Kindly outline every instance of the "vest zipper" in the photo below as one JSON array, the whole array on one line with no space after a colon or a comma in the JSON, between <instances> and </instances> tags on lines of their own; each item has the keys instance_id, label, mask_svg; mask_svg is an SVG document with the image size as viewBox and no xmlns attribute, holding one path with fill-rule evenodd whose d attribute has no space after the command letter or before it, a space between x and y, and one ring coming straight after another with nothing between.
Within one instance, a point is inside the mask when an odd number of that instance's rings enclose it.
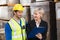
<instances>
[{"instance_id":1,"label":"vest zipper","mask_svg":"<svg viewBox=\"0 0 60 40\"><path fill-rule=\"evenodd\" d=\"M23 35L23 29L21 28L22 40L24 40Z\"/></svg>"}]
</instances>

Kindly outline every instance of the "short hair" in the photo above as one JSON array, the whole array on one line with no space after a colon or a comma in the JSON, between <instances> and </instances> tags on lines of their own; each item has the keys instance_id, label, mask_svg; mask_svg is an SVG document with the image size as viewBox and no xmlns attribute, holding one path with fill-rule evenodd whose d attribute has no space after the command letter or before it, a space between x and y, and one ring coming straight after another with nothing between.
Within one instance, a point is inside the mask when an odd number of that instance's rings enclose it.
<instances>
[{"instance_id":1,"label":"short hair","mask_svg":"<svg viewBox=\"0 0 60 40\"><path fill-rule=\"evenodd\" d=\"M15 15L14 12L16 13L18 10L14 10L13 13L13 15Z\"/></svg>"},{"instance_id":2,"label":"short hair","mask_svg":"<svg viewBox=\"0 0 60 40\"><path fill-rule=\"evenodd\" d=\"M17 12L19 10L15 10L12 12Z\"/></svg>"},{"instance_id":3,"label":"short hair","mask_svg":"<svg viewBox=\"0 0 60 40\"><path fill-rule=\"evenodd\" d=\"M35 7L34 12L37 11L42 12L44 15L45 12L43 8L36 8Z\"/></svg>"}]
</instances>

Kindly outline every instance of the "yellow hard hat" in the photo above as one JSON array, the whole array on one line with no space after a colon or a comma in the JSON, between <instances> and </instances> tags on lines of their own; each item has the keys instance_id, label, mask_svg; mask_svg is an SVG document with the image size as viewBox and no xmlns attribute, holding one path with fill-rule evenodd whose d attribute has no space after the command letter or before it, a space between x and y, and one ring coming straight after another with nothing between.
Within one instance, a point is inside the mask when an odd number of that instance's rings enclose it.
<instances>
[{"instance_id":1,"label":"yellow hard hat","mask_svg":"<svg viewBox=\"0 0 60 40\"><path fill-rule=\"evenodd\" d=\"M13 8L13 10L18 10L23 11L24 9L24 7L20 4L16 4Z\"/></svg>"}]
</instances>

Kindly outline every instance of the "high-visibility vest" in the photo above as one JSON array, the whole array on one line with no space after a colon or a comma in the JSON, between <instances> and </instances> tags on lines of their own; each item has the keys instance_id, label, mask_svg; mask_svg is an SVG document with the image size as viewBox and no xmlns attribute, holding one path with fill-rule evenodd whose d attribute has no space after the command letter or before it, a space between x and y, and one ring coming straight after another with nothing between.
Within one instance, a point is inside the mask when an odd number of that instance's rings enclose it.
<instances>
[{"instance_id":1,"label":"high-visibility vest","mask_svg":"<svg viewBox=\"0 0 60 40\"><path fill-rule=\"evenodd\" d=\"M22 29L21 26L22 28L25 24L25 22L21 17L22 26L19 25L21 24L18 24L13 18L8 22L12 30L12 40L26 40L26 31L25 30L27 29Z\"/></svg>"}]
</instances>

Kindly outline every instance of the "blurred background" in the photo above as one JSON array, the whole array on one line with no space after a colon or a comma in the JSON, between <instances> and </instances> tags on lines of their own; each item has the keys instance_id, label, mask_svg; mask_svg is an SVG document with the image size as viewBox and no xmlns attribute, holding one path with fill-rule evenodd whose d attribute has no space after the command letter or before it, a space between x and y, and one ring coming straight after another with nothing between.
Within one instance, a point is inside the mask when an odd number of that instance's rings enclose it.
<instances>
[{"instance_id":1,"label":"blurred background","mask_svg":"<svg viewBox=\"0 0 60 40\"><path fill-rule=\"evenodd\" d=\"M23 13L23 17L25 18L26 22L31 21L33 19L33 15L32 17L34 10L34 8L39 7L43 8L45 10L45 14L43 18L43 20L44 20L48 23L48 27L47 40L60 40L60 0L0 0L0 40L5 40L5 33L4 28L5 30L5 24L13 17L13 13L12 9L15 4L20 3L22 4L25 9Z\"/></svg>"}]
</instances>

